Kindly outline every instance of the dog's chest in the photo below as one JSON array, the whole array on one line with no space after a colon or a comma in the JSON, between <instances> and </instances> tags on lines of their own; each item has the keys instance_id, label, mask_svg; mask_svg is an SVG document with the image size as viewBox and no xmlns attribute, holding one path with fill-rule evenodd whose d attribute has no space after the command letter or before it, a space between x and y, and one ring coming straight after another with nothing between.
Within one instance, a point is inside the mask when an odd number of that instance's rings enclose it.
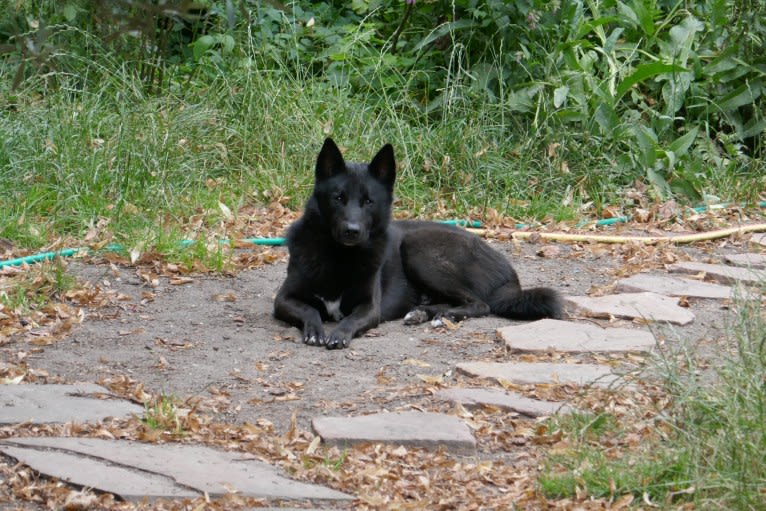
<instances>
[{"instance_id":1,"label":"dog's chest","mask_svg":"<svg viewBox=\"0 0 766 511\"><path fill-rule=\"evenodd\" d=\"M344 316L344 315L340 308L341 306L341 297L334 300L328 300L323 297L319 295L315 295L324 305L328 315L336 321L340 321Z\"/></svg>"}]
</instances>

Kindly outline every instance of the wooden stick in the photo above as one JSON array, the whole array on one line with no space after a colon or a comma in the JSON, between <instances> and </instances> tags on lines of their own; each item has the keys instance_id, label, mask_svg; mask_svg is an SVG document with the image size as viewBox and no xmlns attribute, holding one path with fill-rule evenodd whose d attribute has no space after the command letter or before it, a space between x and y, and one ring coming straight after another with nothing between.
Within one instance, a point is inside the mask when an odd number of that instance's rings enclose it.
<instances>
[{"instance_id":1,"label":"wooden stick","mask_svg":"<svg viewBox=\"0 0 766 511\"><path fill-rule=\"evenodd\" d=\"M619 243L637 242L647 244L654 244L665 242L676 244L683 244L722 238L737 234L742 234L752 232L766 232L766 223L722 229L708 232L684 235L648 236L634 236L587 234L574 234L547 232L517 231L512 233L512 238L518 240L538 237L544 240L578 242ZM472 232L479 234L484 234L491 231L484 229L468 229Z\"/></svg>"}]
</instances>

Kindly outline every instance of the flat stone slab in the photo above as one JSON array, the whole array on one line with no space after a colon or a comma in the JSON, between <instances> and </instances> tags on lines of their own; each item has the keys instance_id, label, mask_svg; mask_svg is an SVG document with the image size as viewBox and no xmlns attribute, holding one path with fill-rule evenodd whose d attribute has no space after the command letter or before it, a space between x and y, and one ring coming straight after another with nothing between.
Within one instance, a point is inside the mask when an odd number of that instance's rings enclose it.
<instances>
[{"instance_id":1,"label":"flat stone slab","mask_svg":"<svg viewBox=\"0 0 766 511\"><path fill-rule=\"evenodd\" d=\"M571 364L539 362L535 363L521 362L507 362L503 363L491 362L467 362L456 365L458 371L473 377L502 379L517 384L549 384L554 383L584 385L592 384L600 386L609 386L621 378L614 374L609 366L594 364Z\"/></svg>"},{"instance_id":2,"label":"flat stone slab","mask_svg":"<svg viewBox=\"0 0 766 511\"><path fill-rule=\"evenodd\" d=\"M326 444L343 446L361 443L386 443L409 446L431 448L444 447L456 451L475 451L476 442L468 426L459 418L445 414L426 412L407 411L384 413L353 417L320 417L312 420L312 428Z\"/></svg>"},{"instance_id":3,"label":"flat stone slab","mask_svg":"<svg viewBox=\"0 0 766 511\"><path fill-rule=\"evenodd\" d=\"M759 233L757 234L753 234L750 239L750 242L754 244L766 247L766 233Z\"/></svg>"},{"instance_id":4,"label":"flat stone slab","mask_svg":"<svg viewBox=\"0 0 766 511\"><path fill-rule=\"evenodd\" d=\"M674 273L696 274L701 273L705 273L705 277L723 284L728 284L741 283L747 285L754 285L762 282L766 282L766 271L722 265L694 262L683 262L669 265L668 270Z\"/></svg>"},{"instance_id":5,"label":"flat stone slab","mask_svg":"<svg viewBox=\"0 0 766 511\"><path fill-rule=\"evenodd\" d=\"M665 275L656 275L641 273L619 280L616 284L614 289L618 292L641 292L645 291L670 296L683 296L697 298L728 299L733 297L733 291L731 287L692 279L672 277Z\"/></svg>"},{"instance_id":6,"label":"flat stone slab","mask_svg":"<svg viewBox=\"0 0 766 511\"><path fill-rule=\"evenodd\" d=\"M543 352L551 350L574 353L585 352L615 352L650 351L656 344L654 337L650 332L636 329L620 328L602 328L595 325L550 319L545 319L529 323L504 327L497 330L498 337L504 340L507 347L512 351L529 352Z\"/></svg>"},{"instance_id":7,"label":"flat stone slab","mask_svg":"<svg viewBox=\"0 0 766 511\"><path fill-rule=\"evenodd\" d=\"M541 400L529 398L518 393L496 389L466 388L451 388L439 390L435 395L436 398L461 404L467 408L477 408L485 405L516 412L529 417L539 417L548 416L558 413L569 413L574 410L564 403Z\"/></svg>"},{"instance_id":8,"label":"flat stone slab","mask_svg":"<svg viewBox=\"0 0 766 511\"><path fill-rule=\"evenodd\" d=\"M125 400L116 398L102 399L92 396L100 394L106 396L111 395L109 390L98 385L85 383L72 385L56 384L38 385L34 384L0 385L0 424L14 424L29 422L38 424L47 423L85 422L98 421L106 417L121 417L133 414L140 416L144 413L143 407Z\"/></svg>"},{"instance_id":9,"label":"flat stone slab","mask_svg":"<svg viewBox=\"0 0 766 511\"><path fill-rule=\"evenodd\" d=\"M685 325L695 320L692 312L677 305L677 299L650 292L641 292L639 293L627 293L597 297L579 296L565 297L566 302L590 317L599 318L605 318L614 317L632 319L640 318L651 321L671 323L681 325Z\"/></svg>"},{"instance_id":10,"label":"flat stone slab","mask_svg":"<svg viewBox=\"0 0 766 511\"><path fill-rule=\"evenodd\" d=\"M127 500L140 500L147 498L197 497L202 495L219 496L235 491L244 496L263 498L346 500L354 497L338 491L289 479L279 474L276 468L262 462L250 459L246 453L227 452L202 446L178 444L151 444L139 442L88 438L39 437L10 439L0 442L0 451L39 472L77 485L115 494Z\"/></svg>"},{"instance_id":11,"label":"flat stone slab","mask_svg":"<svg viewBox=\"0 0 766 511\"><path fill-rule=\"evenodd\" d=\"M728 263L737 266L761 269L766 267L766 254L745 253L743 254L733 254L724 256L724 260Z\"/></svg>"}]
</instances>

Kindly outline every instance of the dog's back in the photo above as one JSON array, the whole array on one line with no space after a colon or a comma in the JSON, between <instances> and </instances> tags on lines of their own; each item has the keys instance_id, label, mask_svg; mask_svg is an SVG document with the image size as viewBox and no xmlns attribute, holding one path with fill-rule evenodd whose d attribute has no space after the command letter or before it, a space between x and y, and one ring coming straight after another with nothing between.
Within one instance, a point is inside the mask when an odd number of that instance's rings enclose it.
<instances>
[{"instance_id":1,"label":"dog's back","mask_svg":"<svg viewBox=\"0 0 766 511\"><path fill-rule=\"evenodd\" d=\"M481 238L463 229L438 223L404 221L393 225L404 232L401 248L402 259L407 277L423 291L431 303L424 307L428 319L443 314L452 315L455 319L492 314L508 318L529 320L547 317L562 317L562 308L560 298L557 292L549 288L531 288L522 290L517 274L504 255L495 250Z\"/></svg>"}]
</instances>

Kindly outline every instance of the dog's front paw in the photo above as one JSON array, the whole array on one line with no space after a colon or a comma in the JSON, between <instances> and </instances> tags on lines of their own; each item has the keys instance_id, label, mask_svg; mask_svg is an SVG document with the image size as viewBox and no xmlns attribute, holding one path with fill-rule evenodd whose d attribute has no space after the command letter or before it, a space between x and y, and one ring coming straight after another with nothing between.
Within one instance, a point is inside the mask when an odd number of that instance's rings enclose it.
<instances>
[{"instance_id":1,"label":"dog's front paw","mask_svg":"<svg viewBox=\"0 0 766 511\"><path fill-rule=\"evenodd\" d=\"M303 338L303 342L308 345L313 346L321 346L327 344L327 339L324 333L324 330L321 324L317 325L311 324L306 324L304 327Z\"/></svg>"},{"instance_id":2,"label":"dog's front paw","mask_svg":"<svg viewBox=\"0 0 766 511\"><path fill-rule=\"evenodd\" d=\"M425 322L429 320L427 312L421 309L414 309L406 314L403 319L404 325L413 325L420 324Z\"/></svg>"},{"instance_id":3,"label":"dog's front paw","mask_svg":"<svg viewBox=\"0 0 766 511\"><path fill-rule=\"evenodd\" d=\"M449 313L443 313L435 316L431 321L431 326L435 328L444 327L451 328L457 322L455 316Z\"/></svg>"},{"instance_id":4,"label":"dog's front paw","mask_svg":"<svg viewBox=\"0 0 766 511\"><path fill-rule=\"evenodd\" d=\"M337 329L332 332L328 335L326 342L326 349L342 349L348 347L350 344L352 336L352 332L347 332L341 329Z\"/></svg>"}]
</instances>

